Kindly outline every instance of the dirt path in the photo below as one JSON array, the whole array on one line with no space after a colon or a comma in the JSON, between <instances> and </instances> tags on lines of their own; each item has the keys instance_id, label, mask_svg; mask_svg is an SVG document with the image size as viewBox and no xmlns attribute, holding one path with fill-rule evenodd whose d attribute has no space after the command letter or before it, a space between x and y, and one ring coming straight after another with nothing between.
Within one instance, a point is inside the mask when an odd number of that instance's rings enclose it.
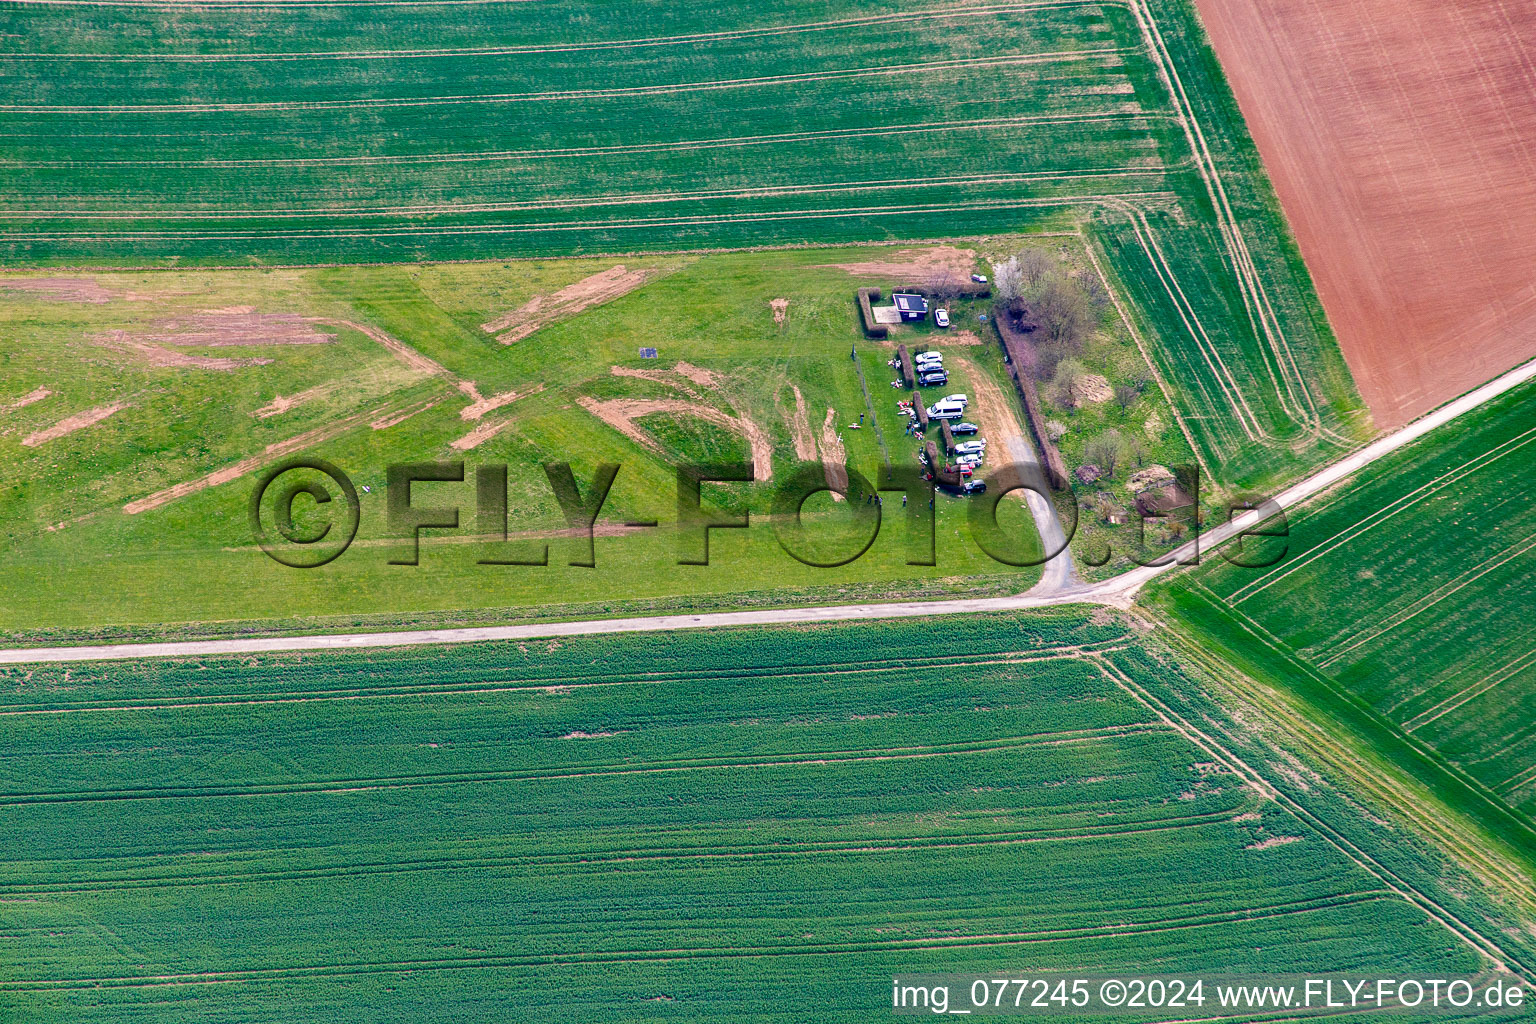
<instances>
[{"instance_id":1,"label":"dirt path","mask_svg":"<svg viewBox=\"0 0 1536 1024\"><path fill-rule=\"evenodd\" d=\"M1039 460L1019 421L1012 398L1003 392L992 377L967 357L952 353L950 363L964 370L974 393L969 413L977 422L982 434L994 446L990 455L993 468L1009 463L1040 471ZM1064 528L1055 508L1047 498L1032 491L1024 491L1023 495L1046 551L1057 553L1045 566L1038 589L1044 592L1054 592L1073 585L1078 579Z\"/></svg>"},{"instance_id":2,"label":"dirt path","mask_svg":"<svg viewBox=\"0 0 1536 1024\"><path fill-rule=\"evenodd\" d=\"M128 403L116 403L108 405L92 408L73 415L48 428L30 434L20 442L27 447L35 447L93 425L102 421L119 411L128 407Z\"/></svg>"}]
</instances>

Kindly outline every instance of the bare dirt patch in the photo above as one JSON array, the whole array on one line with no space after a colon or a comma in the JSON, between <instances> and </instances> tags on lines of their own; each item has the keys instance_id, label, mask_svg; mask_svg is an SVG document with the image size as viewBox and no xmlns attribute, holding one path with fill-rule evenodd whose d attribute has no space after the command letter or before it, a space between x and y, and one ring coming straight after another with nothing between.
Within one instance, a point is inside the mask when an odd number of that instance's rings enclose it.
<instances>
[{"instance_id":1,"label":"bare dirt patch","mask_svg":"<svg viewBox=\"0 0 1536 1024\"><path fill-rule=\"evenodd\" d=\"M32 391L10 402L0 405L0 414L16 411L34 403L50 397L53 393L49 388L39 386Z\"/></svg>"},{"instance_id":2,"label":"bare dirt patch","mask_svg":"<svg viewBox=\"0 0 1536 1024\"><path fill-rule=\"evenodd\" d=\"M1244 847L1247 850L1260 851L1304 841L1300 836L1276 836L1268 838L1256 843L1250 844Z\"/></svg>"},{"instance_id":3,"label":"bare dirt patch","mask_svg":"<svg viewBox=\"0 0 1536 1024\"><path fill-rule=\"evenodd\" d=\"M948 345L977 346L983 344L982 339L973 331L961 329L952 331L943 336L941 340L943 344Z\"/></svg>"},{"instance_id":4,"label":"bare dirt patch","mask_svg":"<svg viewBox=\"0 0 1536 1024\"><path fill-rule=\"evenodd\" d=\"M297 406L325 395L332 389L326 385L320 385L289 396L276 395L270 403L253 411L252 416L258 419L266 419L283 413Z\"/></svg>"},{"instance_id":5,"label":"bare dirt patch","mask_svg":"<svg viewBox=\"0 0 1536 1024\"><path fill-rule=\"evenodd\" d=\"M721 376L713 371L698 367L680 360L673 368L674 372L683 376L700 386L710 388L718 387L721 382Z\"/></svg>"},{"instance_id":6,"label":"bare dirt patch","mask_svg":"<svg viewBox=\"0 0 1536 1024\"><path fill-rule=\"evenodd\" d=\"M976 258L974 251L945 245L901 250L879 259L860 262L821 265L828 268L839 269L857 277L896 278L902 284L936 286L957 282L969 282Z\"/></svg>"},{"instance_id":7,"label":"bare dirt patch","mask_svg":"<svg viewBox=\"0 0 1536 1024\"><path fill-rule=\"evenodd\" d=\"M835 425L836 414L834 409L829 409L821 429L820 446L820 456L823 463L826 482L833 492L834 500L841 500L849 488L849 479L846 466L846 450Z\"/></svg>"},{"instance_id":8,"label":"bare dirt patch","mask_svg":"<svg viewBox=\"0 0 1536 1024\"><path fill-rule=\"evenodd\" d=\"M50 427L30 434L20 442L27 447L35 447L99 423L119 411L128 407L128 403L115 403L93 408L72 415Z\"/></svg>"},{"instance_id":9,"label":"bare dirt patch","mask_svg":"<svg viewBox=\"0 0 1536 1024\"><path fill-rule=\"evenodd\" d=\"M1166 484L1175 481L1175 474L1165 466L1153 464L1134 473L1128 478L1126 488L1134 493L1138 493L1152 487Z\"/></svg>"},{"instance_id":10,"label":"bare dirt patch","mask_svg":"<svg viewBox=\"0 0 1536 1024\"><path fill-rule=\"evenodd\" d=\"M0 292L26 293L41 298L65 302L100 304L112 301L116 295L91 278L39 278L29 279L0 277Z\"/></svg>"},{"instance_id":11,"label":"bare dirt patch","mask_svg":"<svg viewBox=\"0 0 1536 1024\"><path fill-rule=\"evenodd\" d=\"M558 319L564 319L621 296L643 284L655 272L646 270L630 271L621 264L567 286L547 296L536 296L517 309L482 324L482 329L496 336L501 344L508 345L520 340Z\"/></svg>"},{"instance_id":12,"label":"bare dirt patch","mask_svg":"<svg viewBox=\"0 0 1536 1024\"><path fill-rule=\"evenodd\" d=\"M481 395L477 385L470 381L458 381L457 388L473 401L461 411L460 415L463 420L478 420L488 413L544 389L542 384L533 390L520 392L510 391L487 397Z\"/></svg>"},{"instance_id":13,"label":"bare dirt patch","mask_svg":"<svg viewBox=\"0 0 1536 1024\"><path fill-rule=\"evenodd\" d=\"M817 456L816 440L810 424L807 404L801 391L797 386L791 385L795 402L794 412L787 417L797 460L804 462L816 461Z\"/></svg>"},{"instance_id":14,"label":"bare dirt patch","mask_svg":"<svg viewBox=\"0 0 1536 1024\"><path fill-rule=\"evenodd\" d=\"M769 301L775 324L782 324L786 321L787 311L789 304L789 299L785 298L776 298Z\"/></svg>"},{"instance_id":15,"label":"bare dirt patch","mask_svg":"<svg viewBox=\"0 0 1536 1024\"><path fill-rule=\"evenodd\" d=\"M251 307L228 307L221 309L206 310L191 316L162 321L156 325L156 332L144 336L146 340L174 346L193 347L255 347L285 345L313 345L335 343L334 335L315 330L313 326L321 321L290 313L258 313Z\"/></svg>"},{"instance_id":16,"label":"bare dirt patch","mask_svg":"<svg viewBox=\"0 0 1536 1024\"><path fill-rule=\"evenodd\" d=\"M509 416L484 423L470 432L451 442L451 447L460 451L471 450L500 433L516 422L517 417ZM533 389L519 393L511 392L494 397L492 408L497 408L544 390L544 384ZM479 417L464 416L460 414L466 419L474 419Z\"/></svg>"},{"instance_id":17,"label":"bare dirt patch","mask_svg":"<svg viewBox=\"0 0 1536 1024\"><path fill-rule=\"evenodd\" d=\"M772 479L772 446L767 436L755 422L746 416L734 416L702 403L681 400L627 399L598 400L587 396L581 396L576 400L582 407L642 447L657 454L662 454L662 447L634 421L645 416L660 413L690 415L733 431L747 440L752 454L755 475L758 480Z\"/></svg>"},{"instance_id":18,"label":"bare dirt patch","mask_svg":"<svg viewBox=\"0 0 1536 1024\"><path fill-rule=\"evenodd\" d=\"M1093 404L1106 402L1113 398L1113 390L1105 376L1097 374L1085 374L1077 377L1073 383L1073 391L1076 398L1083 403Z\"/></svg>"},{"instance_id":19,"label":"bare dirt patch","mask_svg":"<svg viewBox=\"0 0 1536 1024\"><path fill-rule=\"evenodd\" d=\"M247 367L270 364L274 360L258 357L221 357L203 356L176 351L121 330L117 330L93 336L92 341L101 346L136 356L151 365L160 368L190 368L228 372Z\"/></svg>"},{"instance_id":20,"label":"bare dirt patch","mask_svg":"<svg viewBox=\"0 0 1536 1024\"><path fill-rule=\"evenodd\" d=\"M440 403L442 399L433 399L416 404L398 412L392 412L371 421L369 425L371 429L376 430L386 429L405 421L418 414L434 407Z\"/></svg>"},{"instance_id":21,"label":"bare dirt patch","mask_svg":"<svg viewBox=\"0 0 1536 1024\"><path fill-rule=\"evenodd\" d=\"M1286 211L1350 368L1379 428L1392 429L1536 354L1536 146L1536 98L1531 69L1536 65L1536 21L1526 6L1468 0L1196 0L1198 8Z\"/></svg>"}]
</instances>

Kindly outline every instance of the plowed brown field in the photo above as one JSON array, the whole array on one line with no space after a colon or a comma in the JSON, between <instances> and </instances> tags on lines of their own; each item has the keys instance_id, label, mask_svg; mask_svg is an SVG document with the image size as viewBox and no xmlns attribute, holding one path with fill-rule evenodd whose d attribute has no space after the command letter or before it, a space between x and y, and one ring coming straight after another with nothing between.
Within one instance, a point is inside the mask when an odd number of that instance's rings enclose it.
<instances>
[{"instance_id":1,"label":"plowed brown field","mask_svg":"<svg viewBox=\"0 0 1536 1024\"><path fill-rule=\"evenodd\" d=\"M1536 7L1502 0L1195 0L1281 199L1360 390L1381 428L1397 426L1536 354Z\"/></svg>"}]
</instances>

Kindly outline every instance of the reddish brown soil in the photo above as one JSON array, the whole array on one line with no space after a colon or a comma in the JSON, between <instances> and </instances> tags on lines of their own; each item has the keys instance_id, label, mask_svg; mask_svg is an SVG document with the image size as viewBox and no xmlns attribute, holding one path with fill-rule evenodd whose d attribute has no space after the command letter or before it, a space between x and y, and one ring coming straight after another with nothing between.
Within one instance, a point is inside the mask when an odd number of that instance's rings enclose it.
<instances>
[{"instance_id":1,"label":"reddish brown soil","mask_svg":"<svg viewBox=\"0 0 1536 1024\"><path fill-rule=\"evenodd\" d=\"M1536 75L1536 7L1478 0L1196 0L1205 24L1282 201L1363 397L1381 428L1394 428L1536 354Z\"/></svg>"}]
</instances>

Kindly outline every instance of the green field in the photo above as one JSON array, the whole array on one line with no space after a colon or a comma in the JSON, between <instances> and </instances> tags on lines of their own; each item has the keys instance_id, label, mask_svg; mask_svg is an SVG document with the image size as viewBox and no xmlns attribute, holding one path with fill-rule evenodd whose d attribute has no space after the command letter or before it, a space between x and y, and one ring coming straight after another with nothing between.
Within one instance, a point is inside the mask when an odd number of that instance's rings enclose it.
<instances>
[{"instance_id":1,"label":"green field","mask_svg":"<svg viewBox=\"0 0 1536 1024\"><path fill-rule=\"evenodd\" d=\"M995 562L973 540L966 501L940 494L935 505L934 566L907 565L924 531L910 528L897 493L887 493L877 542L861 559L839 568L806 567L781 549L770 500L801 457L796 432L810 434L816 458L849 465L875 484L885 465L916 466L917 439L905 436L886 364L895 347L863 342L852 290L867 280L831 265L890 254L865 247L630 260L628 271L652 273L645 286L503 347L480 325L615 264L597 260L263 271L187 271L95 275L109 301L66 301L1 285L0 510L8 543L0 561L0 591L27 599L0 602L0 627L32 637L164 624L228 632L255 620L289 629L604 614L622 610L845 601L892 594L1009 593L1029 588L1040 570ZM356 544L330 565L305 572L273 562L255 546L246 511L259 472L283 457L273 444L329 460L366 488ZM771 450L755 484L705 484L707 507L755 516L751 529L714 532L708 566L678 565L677 466L747 456L743 433L698 418L698 411L753 422ZM419 566L389 565L402 549L386 519L386 466L433 460L463 460L465 482L417 484L414 505L459 505L461 530L424 532ZM577 567L584 543L558 535L566 526L541 464L566 460L585 489L602 462L621 465L597 527L595 567ZM508 530L516 550L478 540L476 467L508 465ZM849 513L823 493L803 509L818 530L818 560L859 549ZM1020 501L1002 502L997 519L1020 557L1039 554L1038 539ZM304 317L303 330L323 332L317 344L270 344L275 320L250 325L250 308ZM580 403L643 402L632 437ZM83 410L123 407L98 423L39 443L36 436ZM996 346L961 345L973 372L1003 379ZM480 565L480 558L525 557L549 543L549 566ZM165 364L165 357L243 360L236 368ZM473 420L466 384L487 401L515 397ZM784 323L774 322L772 298L790 299ZM625 522L657 519L658 529L624 531ZM967 372L957 365L951 389L967 389ZM640 359L642 346L658 347L657 360ZM487 428L473 448L453 447Z\"/></svg>"},{"instance_id":2,"label":"green field","mask_svg":"<svg viewBox=\"0 0 1536 1024\"><path fill-rule=\"evenodd\" d=\"M182 660L6 670L0 798L8 821L0 904L0 1014L30 1021L300 1019L400 1020L863 1020L886 1003L892 973L947 970L1472 971L1483 962L1471 944L1492 935L1516 965L1527 955L1472 886L1315 775L1298 787L1274 742L1225 718L1178 669L1116 622L1064 615L605 638L338 655Z\"/></svg>"},{"instance_id":3,"label":"green field","mask_svg":"<svg viewBox=\"0 0 1536 1024\"><path fill-rule=\"evenodd\" d=\"M1272 570L1243 570L1218 560L1166 583L1156 601L1188 625L1198 643L1311 702L1319 715L1345 724L1374 745L1377 753L1418 775L1448 804L1469 814L1516 850L1528 867L1536 861L1536 667L1536 627L1528 615L1536 520L1529 498L1536 474L1532 451L1536 389L1528 384L1373 466L1344 487L1289 513L1290 554Z\"/></svg>"},{"instance_id":4,"label":"green field","mask_svg":"<svg viewBox=\"0 0 1536 1024\"><path fill-rule=\"evenodd\" d=\"M1208 474L1225 484L1266 487L1359 442L1369 426L1223 79L1186 0L991 4L979 7L828 2L715 8L669 4L416 4L374 18L368 4L285 8L282 19L257 6L0 6L0 107L8 121L0 249L13 263L78 265L287 264L494 258L969 236L1022 230L1082 233L1102 260Z\"/></svg>"}]
</instances>

